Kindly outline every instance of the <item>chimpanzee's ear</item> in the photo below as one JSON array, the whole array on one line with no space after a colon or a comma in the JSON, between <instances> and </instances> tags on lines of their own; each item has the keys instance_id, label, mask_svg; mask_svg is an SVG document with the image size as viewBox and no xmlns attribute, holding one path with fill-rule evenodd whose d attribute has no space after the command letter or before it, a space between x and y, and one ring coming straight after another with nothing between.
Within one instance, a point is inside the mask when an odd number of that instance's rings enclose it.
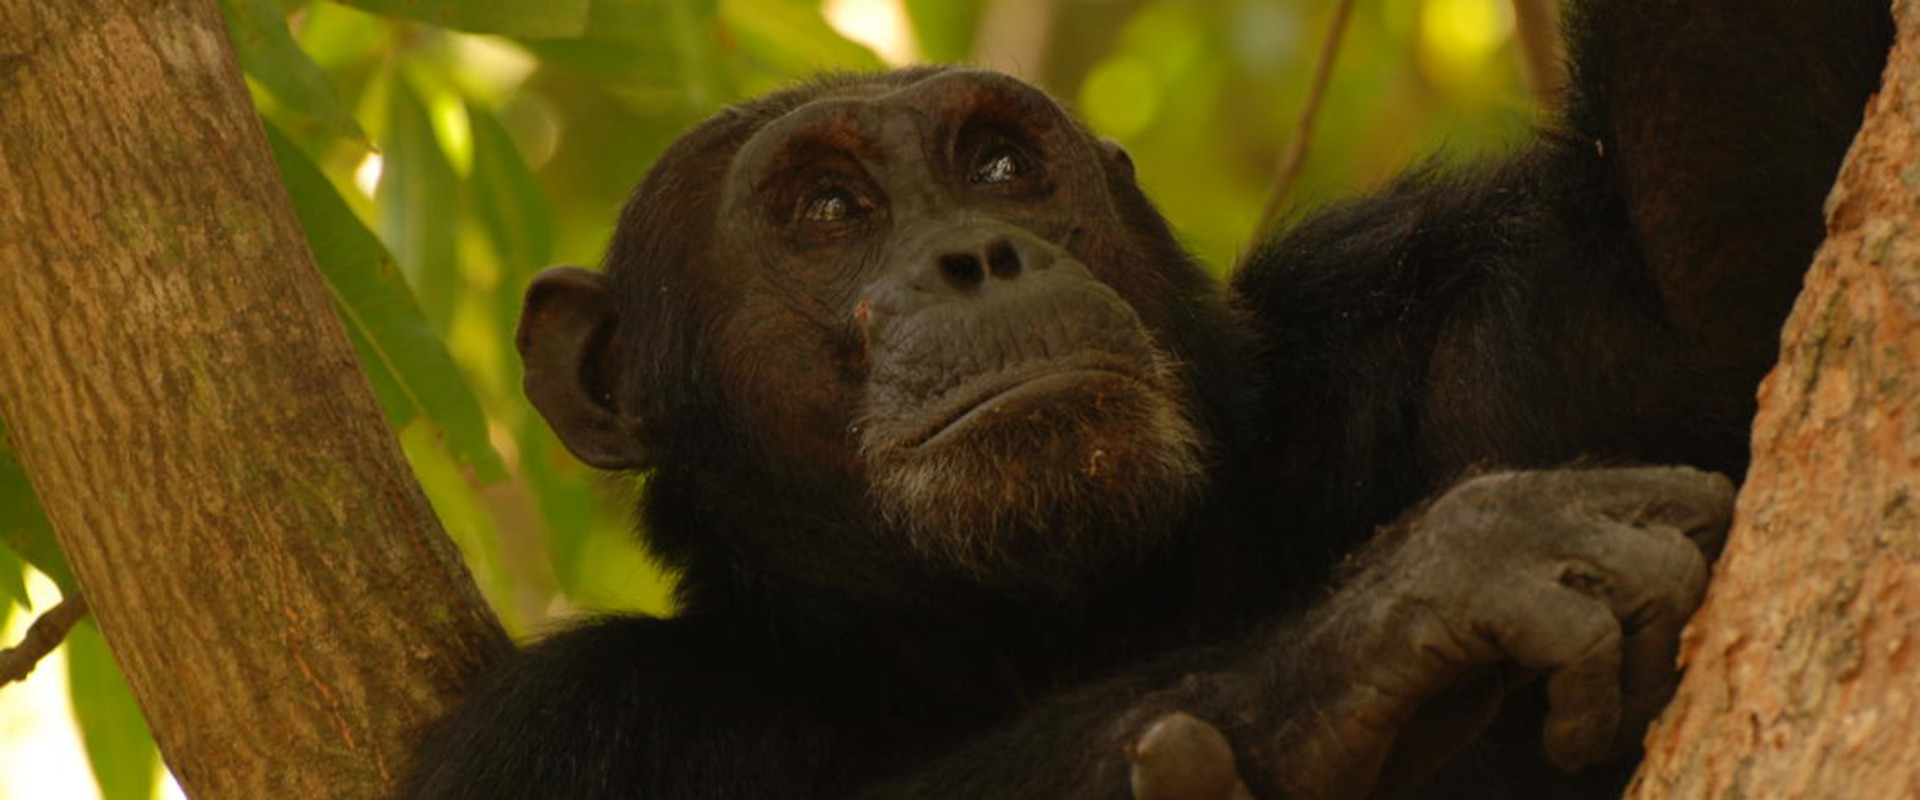
<instances>
[{"instance_id":1,"label":"chimpanzee's ear","mask_svg":"<svg viewBox=\"0 0 1920 800\"><path fill-rule=\"evenodd\" d=\"M637 415L619 392L623 366L614 342L619 322L617 306L604 275L578 267L564 266L547 269L535 278L527 292L515 343L525 366L523 390L567 448L582 461L603 469L637 469L648 464Z\"/></svg>"},{"instance_id":2,"label":"chimpanzee's ear","mask_svg":"<svg viewBox=\"0 0 1920 800\"><path fill-rule=\"evenodd\" d=\"M1103 137L1096 140L1097 148L1104 159L1114 166L1122 170L1125 176L1131 180L1134 176L1134 164L1130 155L1117 139Z\"/></svg>"}]
</instances>

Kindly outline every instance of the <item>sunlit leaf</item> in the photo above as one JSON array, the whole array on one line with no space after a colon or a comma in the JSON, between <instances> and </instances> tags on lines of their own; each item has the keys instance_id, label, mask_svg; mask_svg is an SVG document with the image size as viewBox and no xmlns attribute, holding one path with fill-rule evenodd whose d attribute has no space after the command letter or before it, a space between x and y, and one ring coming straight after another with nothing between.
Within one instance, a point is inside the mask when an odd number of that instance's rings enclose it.
<instances>
[{"instance_id":1,"label":"sunlit leaf","mask_svg":"<svg viewBox=\"0 0 1920 800\"><path fill-rule=\"evenodd\" d=\"M597 497L592 472L569 455L539 417L526 417L515 432L523 455L518 463L520 476L533 491L546 529L549 557L562 592L572 596L581 588L579 563L582 550L593 526Z\"/></svg>"},{"instance_id":2,"label":"sunlit leaf","mask_svg":"<svg viewBox=\"0 0 1920 800\"><path fill-rule=\"evenodd\" d=\"M626 91L651 91L674 88L684 100L706 111L731 97L720 63L721 30L716 0L595 0L585 36L578 40L551 40L526 43L543 60L597 73Z\"/></svg>"},{"instance_id":3,"label":"sunlit leaf","mask_svg":"<svg viewBox=\"0 0 1920 800\"><path fill-rule=\"evenodd\" d=\"M661 82L677 79L676 63L663 48L636 46L618 42L584 39L556 39L526 42L528 47L544 65L562 67L575 72L587 73L606 81L619 79Z\"/></svg>"},{"instance_id":4,"label":"sunlit leaf","mask_svg":"<svg viewBox=\"0 0 1920 800\"><path fill-rule=\"evenodd\" d=\"M681 72L668 27L666 3L655 0L595 0L584 36L578 39L551 39L526 42L542 61L592 73L603 80L623 82L642 81L652 83L679 82Z\"/></svg>"},{"instance_id":5,"label":"sunlit leaf","mask_svg":"<svg viewBox=\"0 0 1920 800\"><path fill-rule=\"evenodd\" d=\"M28 564L51 578L64 591L74 590L76 583L54 536L49 522L20 463L12 450L4 421L0 421L0 542ZM22 604L31 607L22 588L17 596Z\"/></svg>"},{"instance_id":6,"label":"sunlit leaf","mask_svg":"<svg viewBox=\"0 0 1920 800\"><path fill-rule=\"evenodd\" d=\"M656 615L670 615L674 610L672 577L655 561L641 549L634 547L632 533L626 526L615 523L591 526L579 548L576 567L578 585L574 597L579 605L588 607L632 609Z\"/></svg>"},{"instance_id":7,"label":"sunlit leaf","mask_svg":"<svg viewBox=\"0 0 1920 800\"><path fill-rule=\"evenodd\" d=\"M294 41L288 30L281 8L272 0L220 0L237 56L245 73L290 110L314 121L332 133L361 140L366 138L347 106L323 72Z\"/></svg>"},{"instance_id":8,"label":"sunlit leaf","mask_svg":"<svg viewBox=\"0 0 1920 800\"><path fill-rule=\"evenodd\" d=\"M428 437L410 429L402 434L401 441L414 473L443 527L462 552L463 558L491 606L510 630L517 629L521 620L512 603L515 574L506 567L500 553L500 534L495 519L453 460Z\"/></svg>"},{"instance_id":9,"label":"sunlit leaf","mask_svg":"<svg viewBox=\"0 0 1920 800\"><path fill-rule=\"evenodd\" d=\"M317 262L364 367L391 420L402 426L420 414L438 430L455 458L474 469L479 481L492 481L504 476L504 467L488 440L484 415L468 383L423 315L378 239L362 225L313 163L277 130L268 125L269 142Z\"/></svg>"},{"instance_id":10,"label":"sunlit leaf","mask_svg":"<svg viewBox=\"0 0 1920 800\"><path fill-rule=\"evenodd\" d=\"M387 16L416 20L441 27L480 33L491 33L527 37L576 37L585 30L590 4L590 0L339 0L344 4Z\"/></svg>"},{"instance_id":11,"label":"sunlit leaf","mask_svg":"<svg viewBox=\"0 0 1920 800\"><path fill-rule=\"evenodd\" d=\"M721 74L718 49L719 39L718 15L713 0L664 0L666 26L672 51L677 58L689 100L696 105L716 104L731 99L729 89Z\"/></svg>"},{"instance_id":12,"label":"sunlit leaf","mask_svg":"<svg viewBox=\"0 0 1920 800\"><path fill-rule=\"evenodd\" d=\"M977 0L907 0L905 7L924 58L929 61L942 62L963 62L970 56L981 5Z\"/></svg>"},{"instance_id":13,"label":"sunlit leaf","mask_svg":"<svg viewBox=\"0 0 1920 800\"><path fill-rule=\"evenodd\" d=\"M474 158L471 179L470 205L501 269L492 289L492 323L498 331L508 331L518 317L522 293L534 274L550 262L556 221L550 204L502 124L484 109L475 106L468 109L474 144ZM503 364L516 362L509 334L496 336L496 351Z\"/></svg>"},{"instance_id":14,"label":"sunlit leaf","mask_svg":"<svg viewBox=\"0 0 1920 800\"><path fill-rule=\"evenodd\" d=\"M438 331L447 331L460 282L454 259L458 185L456 175L436 136L425 104L404 77L396 77L390 88L384 166L376 193L382 237L406 275L407 282L427 317Z\"/></svg>"},{"instance_id":15,"label":"sunlit leaf","mask_svg":"<svg viewBox=\"0 0 1920 800\"><path fill-rule=\"evenodd\" d=\"M352 70L364 65L368 67L389 59L402 38L413 39L415 33L382 17L330 2L317 2L306 10L295 33L300 48L317 64L336 78L343 77L334 72L343 69ZM351 84L341 83L343 89Z\"/></svg>"},{"instance_id":16,"label":"sunlit leaf","mask_svg":"<svg viewBox=\"0 0 1920 800\"><path fill-rule=\"evenodd\" d=\"M501 283L514 288L515 295L532 272L546 265L551 256L554 233L553 211L538 183L502 124L485 109L469 105L468 116L473 136L472 205L486 235L506 270Z\"/></svg>"},{"instance_id":17,"label":"sunlit leaf","mask_svg":"<svg viewBox=\"0 0 1920 800\"><path fill-rule=\"evenodd\" d=\"M721 7L721 17L747 53L769 65L797 76L825 70L879 69L885 65L871 50L840 35L820 16L819 3L794 0L730 0Z\"/></svg>"},{"instance_id":18,"label":"sunlit leaf","mask_svg":"<svg viewBox=\"0 0 1920 800\"><path fill-rule=\"evenodd\" d=\"M635 44L652 43L664 45L669 35L688 35L711 40L716 32L710 29L699 31L687 30L683 24L676 30L672 18L679 17L703 26L709 25L718 17L720 4L717 0L595 0L586 34L587 38Z\"/></svg>"},{"instance_id":19,"label":"sunlit leaf","mask_svg":"<svg viewBox=\"0 0 1920 800\"><path fill-rule=\"evenodd\" d=\"M0 546L0 630L4 628L15 604L30 607L30 601L25 583L25 564L15 554L10 547Z\"/></svg>"},{"instance_id":20,"label":"sunlit leaf","mask_svg":"<svg viewBox=\"0 0 1920 800\"><path fill-rule=\"evenodd\" d=\"M103 800L148 800L154 793L158 754L144 718L118 666L91 618L73 627L66 640L71 705Z\"/></svg>"}]
</instances>

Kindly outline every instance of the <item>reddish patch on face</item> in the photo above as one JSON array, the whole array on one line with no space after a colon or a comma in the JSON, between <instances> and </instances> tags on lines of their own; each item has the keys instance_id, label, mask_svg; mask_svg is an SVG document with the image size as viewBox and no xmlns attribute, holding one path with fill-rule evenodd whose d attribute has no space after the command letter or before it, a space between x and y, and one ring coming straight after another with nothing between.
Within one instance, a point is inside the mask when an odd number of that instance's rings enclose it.
<instances>
[{"instance_id":1,"label":"reddish patch on face","mask_svg":"<svg viewBox=\"0 0 1920 800\"><path fill-rule=\"evenodd\" d=\"M854 308L853 316L861 336L863 346L870 348L870 333L871 327L870 322L872 306L871 300L863 297Z\"/></svg>"}]
</instances>

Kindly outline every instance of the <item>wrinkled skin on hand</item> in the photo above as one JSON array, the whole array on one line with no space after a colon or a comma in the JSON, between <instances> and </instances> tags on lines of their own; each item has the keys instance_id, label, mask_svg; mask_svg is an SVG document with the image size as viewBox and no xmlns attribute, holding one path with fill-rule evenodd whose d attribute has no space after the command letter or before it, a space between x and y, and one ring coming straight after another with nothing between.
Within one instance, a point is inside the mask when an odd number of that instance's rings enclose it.
<instances>
[{"instance_id":1,"label":"wrinkled skin on hand","mask_svg":"<svg viewBox=\"0 0 1920 800\"><path fill-rule=\"evenodd\" d=\"M1318 615L1301 644L1276 655L1281 680L1298 680L1290 665L1324 659L1348 666L1344 681L1323 679L1316 688L1318 713L1278 719L1274 730L1256 705L1278 681L1271 673L1239 675L1224 704L1226 730L1177 711L1150 723L1128 751L1135 800L1233 800L1249 796L1234 762L1236 750L1259 796L1346 800L1420 779L1481 730L1507 693L1535 677L1544 680L1550 708L1541 730L1546 753L1562 769L1575 770L1630 748L1676 685L1674 661L1680 630L1704 597L1709 555L1716 552L1730 521L1734 488L1725 477L1682 467L1507 472L1467 480L1401 524Z\"/></svg>"}]
</instances>

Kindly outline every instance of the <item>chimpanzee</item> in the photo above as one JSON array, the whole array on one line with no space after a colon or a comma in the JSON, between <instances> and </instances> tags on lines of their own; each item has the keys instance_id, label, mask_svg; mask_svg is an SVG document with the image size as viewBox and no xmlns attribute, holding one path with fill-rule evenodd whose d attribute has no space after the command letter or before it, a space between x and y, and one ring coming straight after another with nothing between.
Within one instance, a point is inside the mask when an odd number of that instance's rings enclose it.
<instances>
[{"instance_id":1,"label":"chimpanzee","mask_svg":"<svg viewBox=\"0 0 1920 800\"><path fill-rule=\"evenodd\" d=\"M1598 797L1615 793L1640 729L1669 692L1675 639L1704 589L1706 556L1728 521L1732 476L1742 473L1752 396L1821 228L1820 206L1891 40L1884 0L1582 0L1568 10L1573 85L1556 121L1519 154L1474 168L1416 170L1376 194L1329 207L1261 246L1228 288L1208 280L1136 186L1129 158L1028 85L988 72L939 67L824 78L722 111L662 156L625 209L602 274L560 267L531 286L519 335L529 397L576 456L603 469L650 469L643 506L649 547L680 574L678 616L596 618L542 640L499 665L425 741L406 798L1123 798Z\"/></svg>"}]
</instances>

